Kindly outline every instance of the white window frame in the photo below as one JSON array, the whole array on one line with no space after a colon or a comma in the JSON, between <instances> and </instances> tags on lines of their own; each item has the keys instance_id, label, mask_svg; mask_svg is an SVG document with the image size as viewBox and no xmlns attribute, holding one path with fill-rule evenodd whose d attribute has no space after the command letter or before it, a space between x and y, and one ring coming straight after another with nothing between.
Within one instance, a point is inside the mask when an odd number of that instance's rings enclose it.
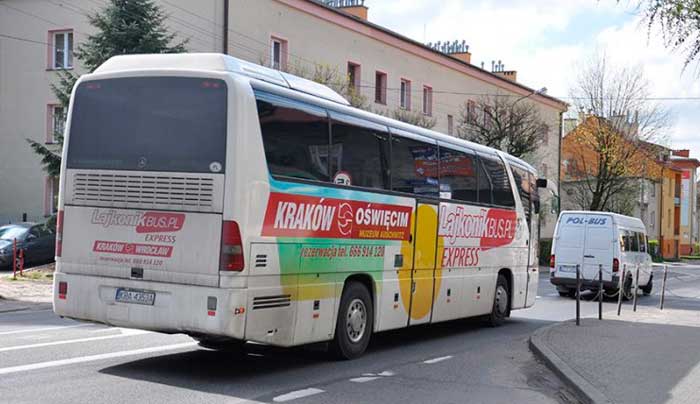
<instances>
[{"instance_id":1,"label":"white window frame","mask_svg":"<svg viewBox=\"0 0 700 404\"><path fill-rule=\"evenodd\" d=\"M63 106L59 104L53 104L49 106L50 119L49 120L50 127L49 125L49 133L48 135L49 143L57 143L58 141L56 136L57 130L56 132L57 126L57 116L56 109L64 110ZM60 124L62 127L60 131L62 133L65 129L65 113L63 113L63 118L64 118Z\"/></svg>"},{"instance_id":2,"label":"white window frame","mask_svg":"<svg viewBox=\"0 0 700 404\"><path fill-rule=\"evenodd\" d=\"M274 69L282 71L286 70L287 66L288 48L288 41L280 36L274 35L270 35L270 67ZM276 51L275 53L275 48L276 44L278 47L278 59L279 60L275 61Z\"/></svg>"},{"instance_id":3,"label":"white window frame","mask_svg":"<svg viewBox=\"0 0 700 404\"><path fill-rule=\"evenodd\" d=\"M55 70L68 70L73 68L73 53L72 49L74 46L74 34L72 30L51 31L52 38L51 61L51 68ZM59 48L63 48L63 55L62 66L58 66L57 51ZM59 41L58 36L63 35L62 41ZM73 46L69 47L70 43Z\"/></svg>"},{"instance_id":4,"label":"white window frame","mask_svg":"<svg viewBox=\"0 0 700 404\"><path fill-rule=\"evenodd\" d=\"M423 85L423 114L427 116L432 116L433 93L432 87L428 85Z\"/></svg>"},{"instance_id":5,"label":"white window frame","mask_svg":"<svg viewBox=\"0 0 700 404\"><path fill-rule=\"evenodd\" d=\"M411 81L402 77L400 84L400 108L410 111L411 109Z\"/></svg>"}]
</instances>

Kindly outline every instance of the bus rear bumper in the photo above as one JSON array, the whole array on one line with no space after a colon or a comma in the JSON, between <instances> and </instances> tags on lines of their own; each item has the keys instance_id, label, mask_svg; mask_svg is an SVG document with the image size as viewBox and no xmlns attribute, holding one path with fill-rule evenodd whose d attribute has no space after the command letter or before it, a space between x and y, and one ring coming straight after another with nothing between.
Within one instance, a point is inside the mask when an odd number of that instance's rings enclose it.
<instances>
[{"instance_id":1,"label":"bus rear bumper","mask_svg":"<svg viewBox=\"0 0 700 404\"><path fill-rule=\"evenodd\" d=\"M53 289L54 287L53 310L58 315L84 321L102 323L115 326L148 330L167 333L182 333L200 336L222 336L244 340L247 293L245 289L226 289L114 278L69 274L55 272ZM116 296L118 288L124 288L142 291L155 292L155 299L153 305L116 302ZM59 295L59 282L67 282L67 292L64 298Z\"/></svg>"}]
</instances>

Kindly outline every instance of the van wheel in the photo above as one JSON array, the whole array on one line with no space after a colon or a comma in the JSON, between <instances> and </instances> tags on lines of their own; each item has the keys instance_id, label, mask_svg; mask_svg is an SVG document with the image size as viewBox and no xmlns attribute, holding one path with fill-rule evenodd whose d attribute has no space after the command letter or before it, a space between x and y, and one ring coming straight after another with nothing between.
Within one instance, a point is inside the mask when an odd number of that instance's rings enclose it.
<instances>
[{"instance_id":1,"label":"van wheel","mask_svg":"<svg viewBox=\"0 0 700 404\"><path fill-rule=\"evenodd\" d=\"M488 324L493 327L496 327L502 325L508 315L510 305L509 298L508 282L503 275L499 275L498 278L494 297L494 301L491 314L488 317Z\"/></svg>"},{"instance_id":2,"label":"van wheel","mask_svg":"<svg viewBox=\"0 0 700 404\"><path fill-rule=\"evenodd\" d=\"M647 296L651 294L653 286L653 275L650 275L650 277L648 283L644 286L640 288L642 290L643 294Z\"/></svg>"},{"instance_id":3,"label":"van wheel","mask_svg":"<svg viewBox=\"0 0 700 404\"><path fill-rule=\"evenodd\" d=\"M622 296L624 300L632 300L633 298L634 291L632 286L633 282L632 276L633 275L629 274L625 277L623 284L622 292Z\"/></svg>"},{"instance_id":4,"label":"van wheel","mask_svg":"<svg viewBox=\"0 0 700 404\"><path fill-rule=\"evenodd\" d=\"M344 288L339 307L334 339L331 344L331 353L336 357L343 360L356 358L362 355L365 351L369 343L373 329L373 307L371 297L369 292L365 286L357 282L351 282Z\"/></svg>"},{"instance_id":5,"label":"van wheel","mask_svg":"<svg viewBox=\"0 0 700 404\"><path fill-rule=\"evenodd\" d=\"M562 290L557 289L560 296L561 297L567 297L571 298L575 297L575 289L569 288Z\"/></svg>"}]
</instances>

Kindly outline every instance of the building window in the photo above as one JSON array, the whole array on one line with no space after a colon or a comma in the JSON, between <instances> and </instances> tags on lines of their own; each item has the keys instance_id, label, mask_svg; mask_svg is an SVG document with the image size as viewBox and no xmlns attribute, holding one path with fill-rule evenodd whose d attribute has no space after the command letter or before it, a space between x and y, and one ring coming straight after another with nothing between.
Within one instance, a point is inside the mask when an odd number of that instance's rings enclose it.
<instances>
[{"instance_id":1,"label":"building window","mask_svg":"<svg viewBox=\"0 0 700 404\"><path fill-rule=\"evenodd\" d=\"M73 30L64 30L62 31L49 31L49 53L51 56L49 66L52 69L73 69Z\"/></svg>"},{"instance_id":2,"label":"building window","mask_svg":"<svg viewBox=\"0 0 700 404\"><path fill-rule=\"evenodd\" d=\"M433 91L431 87L429 86L423 86L423 114L430 116L432 116L432 105Z\"/></svg>"},{"instance_id":3,"label":"building window","mask_svg":"<svg viewBox=\"0 0 700 404\"><path fill-rule=\"evenodd\" d=\"M48 106L47 111L48 111L47 128L47 136L46 143L57 143L59 139L63 134L65 127L65 110L61 105L53 104Z\"/></svg>"},{"instance_id":4,"label":"building window","mask_svg":"<svg viewBox=\"0 0 700 404\"><path fill-rule=\"evenodd\" d=\"M54 177L50 176L46 177L45 188L45 205L44 212L45 216L49 216L55 214L57 211L58 202L59 186L59 177Z\"/></svg>"},{"instance_id":5,"label":"building window","mask_svg":"<svg viewBox=\"0 0 700 404\"><path fill-rule=\"evenodd\" d=\"M271 37L271 46L270 65L273 69L282 70L287 70L288 48L288 41L277 37Z\"/></svg>"},{"instance_id":6,"label":"building window","mask_svg":"<svg viewBox=\"0 0 700 404\"><path fill-rule=\"evenodd\" d=\"M476 103L472 100L468 100L467 103L467 121L470 123L476 123L477 118L476 109Z\"/></svg>"},{"instance_id":7,"label":"building window","mask_svg":"<svg viewBox=\"0 0 700 404\"><path fill-rule=\"evenodd\" d=\"M379 71L375 72L375 102L377 103L386 105L387 101L386 97L387 93L387 74Z\"/></svg>"},{"instance_id":8,"label":"building window","mask_svg":"<svg viewBox=\"0 0 700 404\"><path fill-rule=\"evenodd\" d=\"M360 87L361 81L361 69L359 64L351 62L348 62L347 69L348 86L356 92L358 92Z\"/></svg>"},{"instance_id":9,"label":"building window","mask_svg":"<svg viewBox=\"0 0 700 404\"><path fill-rule=\"evenodd\" d=\"M453 115L449 115L448 113L447 118L448 134L451 135L453 135L454 131L454 120Z\"/></svg>"},{"instance_id":10,"label":"building window","mask_svg":"<svg viewBox=\"0 0 700 404\"><path fill-rule=\"evenodd\" d=\"M405 79L401 79L400 92L400 107L407 110L411 110L411 81Z\"/></svg>"}]
</instances>

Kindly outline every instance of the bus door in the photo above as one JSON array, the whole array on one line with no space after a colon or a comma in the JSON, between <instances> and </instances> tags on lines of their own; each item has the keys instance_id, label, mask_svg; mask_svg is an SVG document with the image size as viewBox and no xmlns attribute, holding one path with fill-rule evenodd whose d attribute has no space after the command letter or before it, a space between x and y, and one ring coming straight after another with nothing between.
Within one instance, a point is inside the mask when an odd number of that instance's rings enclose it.
<instances>
[{"instance_id":1,"label":"bus door","mask_svg":"<svg viewBox=\"0 0 700 404\"><path fill-rule=\"evenodd\" d=\"M434 297L434 282L440 280L440 274L436 274L437 242L438 216L439 209L437 203L418 200L416 210L416 219L414 237L413 262L411 278L411 298L409 318L409 325L428 323L431 319Z\"/></svg>"},{"instance_id":2,"label":"bus door","mask_svg":"<svg viewBox=\"0 0 700 404\"><path fill-rule=\"evenodd\" d=\"M525 216L525 220L529 230L529 238L527 242L528 247L527 252L527 270L526 307L532 306L535 302L539 278L539 221L540 201L535 176L527 172L523 181L523 187L526 192L521 192L521 200L524 208Z\"/></svg>"}]
</instances>

